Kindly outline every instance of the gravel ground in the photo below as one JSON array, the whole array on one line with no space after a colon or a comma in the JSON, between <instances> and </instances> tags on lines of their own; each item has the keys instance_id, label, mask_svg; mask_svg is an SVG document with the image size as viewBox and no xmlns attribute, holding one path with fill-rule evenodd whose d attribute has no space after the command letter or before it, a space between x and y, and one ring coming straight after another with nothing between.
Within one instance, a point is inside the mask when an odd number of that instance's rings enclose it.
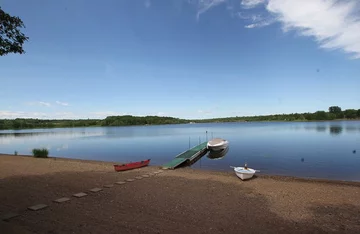
<instances>
[{"instance_id":1,"label":"gravel ground","mask_svg":"<svg viewBox=\"0 0 360 234\"><path fill-rule=\"evenodd\" d=\"M12 211L21 215L6 221L0 221L0 233L162 233L332 233L360 233L360 183L352 182L334 182L322 180L309 180L286 177L262 176L243 182L232 173L194 170L187 168L167 171L138 180L134 177L159 171L158 167L148 167L120 173L114 172L112 163L51 158L47 159L37 159L29 157L1 155L0 160L0 217ZM47 208L37 211L27 211L27 207L40 203L47 204ZM136 180L122 185L115 184L111 189L102 186L131 178ZM59 204L52 201L61 197L68 197L72 200ZM84 192L89 194L82 198L71 197L73 193ZM95 193L88 192L93 187L103 187L102 191Z\"/></svg>"}]
</instances>

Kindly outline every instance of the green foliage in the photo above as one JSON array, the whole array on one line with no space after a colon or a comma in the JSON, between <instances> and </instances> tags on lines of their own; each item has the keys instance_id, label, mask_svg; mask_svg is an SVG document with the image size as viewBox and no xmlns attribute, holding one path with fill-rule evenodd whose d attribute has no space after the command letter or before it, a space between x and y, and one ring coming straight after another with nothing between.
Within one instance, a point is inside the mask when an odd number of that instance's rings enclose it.
<instances>
[{"instance_id":1,"label":"green foliage","mask_svg":"<svg viewBox=\"0 0 360 234\"><path fill-rule=\"evenodd\" d=\"M332 106L330 107L329 108L329 113L333 114L333 116L334 114L336 119L340 119L344 118L344 115L341 108L338 106Z\"/></svg>"},{"instance_id":2,"label":"green foliage","mask_svg":"<svg viewBox=\"0 0 360 234\"><path fill-rule=\"evenodd\" d=\"M360 110L349 109L341 112L337 112L341 107L331 109L332 112L318 111L314 113L302 113L282 114L258 116L242 117L215 118L213 119L189 120L170 117L148 116L141 117L128 115L120 116L110 116L102 120L96 119L68 120L48 120L30 119L18 118L13 120L5 119L0 119L0 130L11 129L47 128L81 127L96 126L121 126L144 125L182 124L192 122L198 123L221 122L231 122L254 121L305 121L328 120L332 120L345 118L349 119L360 118Z\"/></svg>"},{"instance_id":3,"label":"green foliage","mask_svg":"<svg viewBox=\"0 0 360 234\"><path fill-rule=\"evenodd\" d=\"M353 109L348 109L344 111L344 117L348 119L356 119L357 117L357 110Z\"/></svg>"},{"instance_id":4,"label":"green foliage","mask_svg":"<svg viewBox=\"0 0 360 234\"><path fill-rule=\"evenodd\" d=\"M342 112L341 108L338 106L333 106L329 107L329 113L332 113L337 114Z\"/></svg>"},{"instance_id":5,"label":"green foliage","mask_svg":"<svg viewBox=\"0 0 360 234\"><path fill-rule=\"evenodd\" d=\"M286 114L270 115L262 116L240 117L216 118L215 119L193 120L191 121L200 123L211 122L230 122L253 121L309 121L328 120L332 120L345 118L350 119L360 117L360 110L356 111L357 110L349 110L341 111L341 107L334 106L329 108L329 112L322 111L318 111L314 113L302 113Z\"/></svg>"},{"instance_id":6,"label":"green foliage","mask_svg":"<svg viewBox=\"0 0 360 234\"><path fill-rule=\"evenodd\" d=\"M28 40L29 38L24 35L20 30L20 28L25 28L23 21L18 17L9 15L9 14L3 11L0 6L0 56L7 55L5 54L12 53L17 53L21 54L25 53L23 46L24 42Z\"/></svg>"},{"instance_id":7,"label":"green foliage","mask_svg":"<svg viewBox=\"0 0 360 234\"><path fill-rule=\"evenodd\" d=\"M102 121L100 120L89 119L85 120L50 120L30 119L18 118L13 120L5 119L0 119L0 130L9 129L21 129L42 128L54 128L75 127L99 126L100 126Z\"/></svg>"},{"instance_id":8,"label":"green foliage","mask_svg":"<svg viewBox=\"0 0 360 234\"><path fill-rule=\"evenodd\" d=\"M123 115L125 116L110 116L103 120L101 125L104 126L121 126L142 125L152 125L169 124L173 124L188 123L189 121L187 120L170 117L149 116L142 117L127 115Z\"/></svg>"},{"instance_id":9,"label":"green foliage","mask_svg":"<svg viewBox=\"0 0 360 234\"><path fill-rule=\"evenodd\" d=\"M41 158L47 158L48 156L49 151L45 148L40 149L34 148L32 151L34 157Z\"/></svg>"}]
</instances>

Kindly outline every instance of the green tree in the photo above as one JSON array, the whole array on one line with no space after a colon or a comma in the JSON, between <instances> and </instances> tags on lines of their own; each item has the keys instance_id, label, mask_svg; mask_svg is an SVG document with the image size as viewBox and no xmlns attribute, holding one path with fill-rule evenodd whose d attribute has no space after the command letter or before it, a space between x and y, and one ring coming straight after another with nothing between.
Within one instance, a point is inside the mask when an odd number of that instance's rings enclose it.
<instances>
[{"instance_id":1,"label":"green tree","mask_svg":"<svg viewBox=\"0 0 360 234\"><path fill-rule=\"evenodd\" d=\"M25 26L22 20L18 17L9 15L9 14L3 11L0 6L0 56L3 56L9 53L17 53L21 54L25 53L23 46L24 42L28 40L29 38L24 35L25 34L20 31L20 28L25 28Z\"/></svg>"},{"instance_id":2,"label":"green tree","mask_svg":"<svg viewBox=\"0 0 360 234\"><path fill-rule=\"evenodd\" d=\"M342 112L341 108L338 106L333 106L329 107L329 112L332 113L337 114Z\"/></svg>"},{"instance_id":3,"label":"green tree","mask_svg":"<svg viewBox=\"0 0 360 234\"><path fill-rule=\"evenodd\" d=\"M318 111L314 113L316 121L317 120L327 120L328 118L327 113L324 111Z\"/></svg>"},{"instance_id":4,"label":"green tree","mask_svg":"<svg viewBox=\"0 0 360 234\"><path fill-rule=\"evenodd\" d=\"M358 109L357 112L357 117L360 117L360 109Z\"/></svg>"},{"instance_id":5,"label":"green tree","mask_svg":"<svg viewBox=\"0 0 360 234\"><path fill-rule=\"evenodd\" d=\"M353 109L348 109L344 111L344 114L345 118L351 119L355 119L357 116L357 110Z\"/></svg>"}]
</instances>

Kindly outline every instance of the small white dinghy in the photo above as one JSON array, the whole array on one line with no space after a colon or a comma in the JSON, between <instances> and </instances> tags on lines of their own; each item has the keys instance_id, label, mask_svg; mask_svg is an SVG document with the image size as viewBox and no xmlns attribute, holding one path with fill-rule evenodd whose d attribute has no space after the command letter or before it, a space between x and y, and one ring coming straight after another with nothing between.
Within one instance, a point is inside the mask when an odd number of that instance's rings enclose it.
<instances>
[{"instance_id":1,"label":"small white dinghy","mask_svg":"<svg viewBox=\"0 0 360 234\"><path fill-rule=\"evenodd\" d=\"M253 168L248 168L247 165L246 163L244 167L232 167L231 165L231 168L233 168L235 172L235 173L241 180L245 180L250 179L254 176L255 172L260 172L260 171L252 169Z\"/></svg>"}]
</instances>

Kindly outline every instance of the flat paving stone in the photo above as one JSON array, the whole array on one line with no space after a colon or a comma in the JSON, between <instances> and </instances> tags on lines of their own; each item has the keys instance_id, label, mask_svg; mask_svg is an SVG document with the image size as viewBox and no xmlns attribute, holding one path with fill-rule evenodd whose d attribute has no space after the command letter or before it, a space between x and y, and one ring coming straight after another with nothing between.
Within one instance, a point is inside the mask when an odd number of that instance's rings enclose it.
<instances>
[{"instance_id":1,"label":"flat paving stone","mask_svg":"<svg viewBox=\"0 0 360 234\"><path fill-rule=\"evenodd\" d=\"M107 184L109 185L104 185L105 188L111 188L115 185L111 184Z\"/></svg>"},{"instance_id":2,"label":"flat paving stone","mask_svg":"<svg viewBox=\"0 0 360 234\"><path fill-rule=\"evenodd\" d=\"M121 185L125 184L127 182L121 181L117 182L116 183L116 184Z\"/></svg>"},{"instance_id":3,"label":"flat paving stone","mask_svg":"<svg viewBox=\"0 0 360 234\"><path fill-rule=\"evenodd\" d=\"M88 190L95 193L103 190L102 188L92 188L94 189L92 189Z\"/></svg>"},{"instance_id":4,"label":"flat paving stone","mask_svg":"<svg viewBox=\"0 0 360 234\"><path fill-rule=\"evenodd\" d=\"M129 182L133 182L135 180L133 179L128 179L125 181Z\"/></svg>"},{"instance_id":5,"label":"flat paving stone","mask_svg":"<svg viewBox=\"0 0 360 234\"><path fill-rule=\"evenodd\" d=\"M45 204L39 204L35 205L27 208L30 210L35 211L43 209L47 207L49 207Z\"/></svg>"},{"instance_id":6,"label":"flat paving stone","mask_svg":"<svg viewBox=\"0 0 360 234\"><path fill-rule=\"evenodd\" d=\"M146 178L150 177L150 176L146 174L147 175L142 175L143 178Z\"/></svg>"},{"instance_id":7,"label":"flat paving stone","mask_svg":"<svg viewBox=\"0 0 360 234\"><path fill-rule=\"evenodd\" d=\"M70 200L70 198L64 197L62 198L60 198L53 201L57 203L62 203Z\"/></svg>"},{"instance_id":8,"label":"flat paving stone","mask_svg":"<svg viewBox=\"0 0 360 234\"><path fill-rule=\"evenodd\" d=\"M162 173L163 171L164 170L159 170L158 173Z\"/></svg>"},{"instance_id":9,"label":"flat paving stone","mask_svg":"<svg viewBox=\"0 0 360 234\"><path fill-rule=\"evenodd\" d=\"M141 176L136 176L138 177L134 177L139 180L144 178Z\"/></svg>"},{"instance_id":10,"label":"flat paving stone","mask_svg":"<svg viewBox=\"0 0 360 234\"><path fill-rule=\"evenodd\" d=\"M7 221L18 216L19 216L19 214L11 212L12 213L8 213L2 216L1 215L1 220L6 221Z\"/></svg>"},{"instance_id":11,"label":"flat paving stone","mask_svg":"<svg viewBox=\"0 0 360 234\"><path fill-rule=\"evenodd\" d=\"M72 195L75 197L80 198L86 196L87 196L87 194L82 192L78 193Z\"/></svg>"}]
</instances>

